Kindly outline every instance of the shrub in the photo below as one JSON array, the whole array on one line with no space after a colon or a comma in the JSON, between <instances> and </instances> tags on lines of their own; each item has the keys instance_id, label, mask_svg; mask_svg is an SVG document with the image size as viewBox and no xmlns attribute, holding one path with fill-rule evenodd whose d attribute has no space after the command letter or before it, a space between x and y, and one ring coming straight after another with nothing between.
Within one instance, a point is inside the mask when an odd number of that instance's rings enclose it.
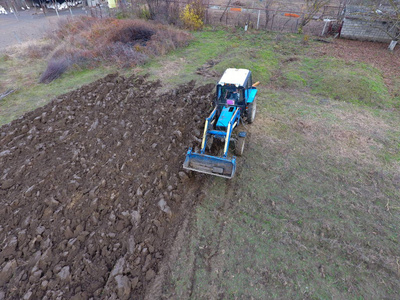
<instances>
[{"instance_id":1,"label":"shrub","mask_svg":"<svg viewBox=\"0 0 400 300\"><path fill-rule=\"evenodd\" d=\"M303 36L302 42L303 43L301 44L308 45L310 38L310 36L306 34Z\"/></svg>"},{"instance_id":2,"label":"shrub","mask_svg":"<svg viewBox=\"0 0 400 300\"><path fill-rule=\"evenodd\" d=\"M40 83L49 83L58 78L66 71L71 64L71 60L67 58L63 57L61 58L55 58L50 60L47 67L45 71L41 76L39 80Z\"/></svg>"},{"instance_id":3,"label":"shrub","mask_svg":"<svg viewBox=\"0 0 400 300\"><path fill-rule=\"evenodd\" d=\"M170 2L170 4L168 8L168 18L167 20L169 24L178 25L178 24L181 25L180 16L180 8L179 3L175 2Z\"/></svg>"},{"instance_id":4,"label":"shrub","mask_svg":"<svg viewBox=\"0 0 400 300\"><path fill-rule=\"evenodd\" d=\"M185 6L180 15L180 18L183 23L185 28L192 30L200 30L203 26L204 25L203 20L205 12L204 8L201 3L200 1L195 1Z\"/></svg>"},{"instance_id":5,"label":"shrub","mask_svg":"<svg viewBox=\"0 0 400 300\"><path fill-rule=\"evenodd\" d=\"M147 61L148 57L145 53L142 52L140 47L132 47L128 45L121 43L116 43L111 45L110 45L103 51L104 59L108 59L116 63L119 67L125 68L132 67L136 65L142 64Z\"/></svg>"}]
</instances>

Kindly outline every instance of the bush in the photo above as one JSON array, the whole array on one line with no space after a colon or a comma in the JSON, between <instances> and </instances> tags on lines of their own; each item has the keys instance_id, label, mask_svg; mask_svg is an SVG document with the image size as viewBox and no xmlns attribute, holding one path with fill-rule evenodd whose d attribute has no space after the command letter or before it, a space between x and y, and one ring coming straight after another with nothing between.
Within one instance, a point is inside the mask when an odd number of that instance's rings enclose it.
<instances>
[{"instance_id":1,"label":"bush","mask_svg":"<svg viewBox=\"0 0 400 300\"><path fill-rule=\"evenodd\" d=\"M128 45L121 43L116 43L109 46L105 49L103 53L104 55L103 59L108 59L112 61L122 68L134 67L134 66L142 64L146 62L148 58L146 54L142 52L140 46L132 47Z\"/></svg>"},{"instance_id":2,"label":"bush","mask_svg":"<svg viewBox=\"0 0 400 300\"><path fill-rule=\"evenodd\" d=\"M195 1L185 6L180 15L180 18L183 23L185 28L192 30L199 30L204 27L202 26L204 25L203 20L205 13L204 7L200 1Z\"/></svg>"},{"instance_id":3,"label":"bush","mask_svg":"<svg viewBox=\"0 0 400 300\"><path fill-rule=\"evenodd\" d=\"M155 31L145 27L141 26L127 26L119 29L115 34L110 37L110 41L116 43L116 42L120 42L126 44L133 44L137 42L142 43L144 43L151 39L151 38L155 33Z\"/></svg>"},{"instance_id":4,"label":"bush","mask_svg":"<svg viewBox=\"0 0 400 300\"><path fill-rule=\"evenodd\" d=\"M41 76L39 80L40 83L49 83L58 78L66 71L71 64L72 64L70 59L63 57L65 58L55 58L49 61L48 65L45 71Z\"/></svg>"}]
</instances>

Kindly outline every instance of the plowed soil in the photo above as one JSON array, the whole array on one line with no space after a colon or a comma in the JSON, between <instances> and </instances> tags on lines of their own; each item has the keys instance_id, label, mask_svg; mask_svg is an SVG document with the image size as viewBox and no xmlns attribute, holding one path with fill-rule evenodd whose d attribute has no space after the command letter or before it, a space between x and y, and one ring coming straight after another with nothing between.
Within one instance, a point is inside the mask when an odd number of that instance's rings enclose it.
<instances>
[{"instance_id":1,"label":"plowed soil","mask_svg":"<svg viewBox=\"0 0 400 300\"><path fill-rule=\"evenodd\" d=\"M197 87L193 81L172 91L161 93L160 82L147 82L145 78L133 76L128 79L114 74L55 99L50 103L0 128L0 287L0 299L143 299L160 278L161 262L167 260L169 250L187 211L198 199L203 178L200 174L195 180L182 171L182 165L188 146L198 147L204 117L210 112L213 85Z\"/></svg>"}]
</instances>

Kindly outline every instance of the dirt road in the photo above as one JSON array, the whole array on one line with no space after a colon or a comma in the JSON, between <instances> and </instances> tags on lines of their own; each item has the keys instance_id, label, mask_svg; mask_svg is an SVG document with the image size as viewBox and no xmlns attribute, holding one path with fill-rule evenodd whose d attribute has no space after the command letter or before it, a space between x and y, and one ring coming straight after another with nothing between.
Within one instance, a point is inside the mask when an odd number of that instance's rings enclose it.
<instances>
[{"instance_id":1,"label":"dirt road","mask_svg":"<svg viewBox=\"0 0 400 300\"><path fill-rule=\"evenodd\" d=\"M64 10L59 12L60 17L57 16L55 10L50 10L44 15L41 11L34 9L19 12L15 15L13 14L3 15L5 14L0 15L0 51L10 46L18 45L18 44L43 37L48 31L56 28L57 22L62 18L67 18L72 16L69 10ZM73 16L86 14L82 8L73 8L72 11Z\"/></svg>"}]
</instances>

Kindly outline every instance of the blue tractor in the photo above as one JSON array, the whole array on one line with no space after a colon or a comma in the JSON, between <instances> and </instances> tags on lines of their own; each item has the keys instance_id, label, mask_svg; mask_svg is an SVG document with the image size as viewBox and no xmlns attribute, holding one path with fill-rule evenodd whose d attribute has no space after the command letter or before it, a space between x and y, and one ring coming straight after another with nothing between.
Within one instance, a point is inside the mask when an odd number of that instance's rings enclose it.
<instances>
[{"instance_id":1,"label":"blue tractor","mask_svg":"<svg viewBox=\"0 0 400 300\"><path fill-rule=\"evenodd\" d=\"M233 178L236 168L236 160L235 156L228 158L229 143L233 142L235 147L235 155L241 156L243 152L245 143L246 132L234 132L241 120L251 124L254 121L256 112L256 103L255 99L257 92L256 87L258 83L253 84L251 71L244 69L239 69L229 68L224 73L217 85L216 92L216 96L214 108L209 117L206 119L200 153L196 153L190 148L187 153L183 166L185 169L227 178ZM216 156L205 153L214 139L218 139L224 142L222 155Z\"/></svg>"}]
</instances>

